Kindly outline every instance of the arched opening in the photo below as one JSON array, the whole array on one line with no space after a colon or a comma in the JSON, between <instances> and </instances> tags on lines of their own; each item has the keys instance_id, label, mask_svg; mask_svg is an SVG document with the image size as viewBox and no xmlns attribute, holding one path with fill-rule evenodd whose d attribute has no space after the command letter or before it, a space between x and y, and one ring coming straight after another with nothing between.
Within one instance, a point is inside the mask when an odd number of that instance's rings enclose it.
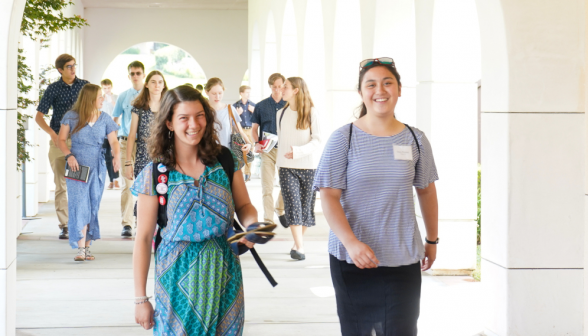
<instances>
[{"instance_id":1,"label":"arched opening","mask_svg":"<svg viewBox=\"0 0 588 336\"><path fill-rule=\"evenodd\" d=\"M207 80L203 70L195 59L188 53L182 49L170 44L155 42L144 42L128 48L114 58L104 72L102 79L107 78L113 82L113 93L119 94L131 87L131 83L128 78L127 66L133 61L138 60L144 64L146 74L153 70L158 70L162 72L167 83L168 88L173 88L179 85L189 83L195 86L198 84L204 85Z\"/></svg>"},{"instance_id":2,"label":"arched opening","mask_svg":"<svg viewBox=\"0 0 588 336\"><path fill-rule=\"evenodd\" d=\"M281 50L280 71L286 78L299 75L298 68L298 49L297 30L294 9L292 0L287 0L283 19L281 43Z\"/></svg>"},{"instance_id":3,"label":"arched opening","mask_svg":"<svg viewBox=\"0 0 588 336\"><path fill-rule=\"evenodd\" d=\"M273 12L270 11L268 15L266 27L265 49L264 56L264 78L263 82L273 73L277 72L278 61L277 58L277 51L276 36L274 18ZM263 85L264 98L271 94L271 88L267 85Z\"/></svg>"}]
</instances>

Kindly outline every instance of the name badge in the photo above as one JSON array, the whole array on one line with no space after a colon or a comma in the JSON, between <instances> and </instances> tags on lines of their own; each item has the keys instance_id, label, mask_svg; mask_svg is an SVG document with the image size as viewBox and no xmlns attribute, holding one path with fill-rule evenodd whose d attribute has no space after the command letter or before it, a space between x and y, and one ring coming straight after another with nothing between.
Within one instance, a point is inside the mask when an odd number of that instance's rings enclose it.
<instances>
[{"instance_id":1,"label":"name badge","mask_svg":"<svg viewBox=\"0 0 588 336\"><path fill-rule=\"evenodd\" d=\"M395 160L404 160L411 161L413 160L412 147L412 146L393 145L393 151Z\"/></svg>"}]
</instances>

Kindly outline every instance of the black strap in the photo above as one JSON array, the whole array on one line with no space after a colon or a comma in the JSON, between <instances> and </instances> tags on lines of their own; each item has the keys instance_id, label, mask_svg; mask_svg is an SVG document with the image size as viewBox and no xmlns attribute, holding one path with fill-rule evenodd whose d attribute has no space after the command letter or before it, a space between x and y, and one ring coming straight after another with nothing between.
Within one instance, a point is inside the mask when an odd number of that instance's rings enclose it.
<instances>
[{"instance_id":1,"label":"black strap","mask_svg":"<svg viewBox=\"0 0 588 336\"><path fill-rule=\"evenodd\" d=\"M410 131L413 136L416 145L419 153L419 158L421 153L421 152L419 144L416 136L414 132L409 125L405 124L404 124Z\"/></svg>"},{"instance_id":2,"label":"black strap","mask_svg":"<svg viewBox=\"0 0 588 336\"><path fill-rule=\"evenodd\" d=\"M162 240L161 234L161 230L166 227L167 223L167 210L168 192L162 195L157 195L159 205L158 210L157 221L158 229L155 238L155 242L154 246L155 252ZM152 181L154 189L159 183L159 175L165 175L165 182L163 182L167 187L169 179L169 171L166 167L166 172L159 172L158 167L159 163L154 161L152 164ZM160 197L164 199L164 204L160 201Z\"/></svg>"}]
</instances>

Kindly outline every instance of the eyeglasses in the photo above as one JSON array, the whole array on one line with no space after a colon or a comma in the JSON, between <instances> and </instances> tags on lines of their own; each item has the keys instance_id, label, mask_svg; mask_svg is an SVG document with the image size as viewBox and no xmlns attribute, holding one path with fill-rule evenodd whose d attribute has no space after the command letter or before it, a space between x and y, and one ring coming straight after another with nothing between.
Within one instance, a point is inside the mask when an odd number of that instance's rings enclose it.
<instances>
[{"instance_id":1,"label":"eyeglasses","mask_svg":"<svg viewBox=\"0 0 588 336\"><path fill-rule=\"evenodd\" d=\"M72 64L74 65L69 65L65 66L66 69L71 70L76 68L77 66L77 64Z\"/></svg>"},{"instance_id":2,"label":"eyeglasses","mask_svg":"<svg viewBox=\"0 0 588 336\"><path fill-rule=\"evenodd\" d=\"M132 77L134 76L138 76L142 75L142 72L131 72L128 74Z\"/></svg>"},{"instance_id":3,"label":"eyeglasses","mask_svg":"<svg viewBox=\"0 0 588 336\"><path fill-rule=\"evenodd\" d=\"M363 60L360 64L360 70L364 68L372 65L375 63L377 63L385 65L390 65L395 68L395 64L393 59L389 57L380 57L382 58L367 59Z\"/></svg>"}]
</instances>

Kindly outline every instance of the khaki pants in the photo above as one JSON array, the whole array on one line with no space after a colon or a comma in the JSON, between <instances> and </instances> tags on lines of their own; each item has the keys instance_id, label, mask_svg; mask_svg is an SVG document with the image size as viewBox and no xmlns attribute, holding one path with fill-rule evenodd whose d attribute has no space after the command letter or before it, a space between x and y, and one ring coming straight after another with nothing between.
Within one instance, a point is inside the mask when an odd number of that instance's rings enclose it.
<instances>
[{"instance_id":1,"label":"khaki pants","mask_svg":"<svg viewBox=\"0 0 588 336\"><path fill-rule=\"evenodd\" d=\"M121 193L121 206L122 226L134 226L134 205L135 201L133 196L130 191L130 187L131 187L134 180L130 180L126 178L125 171L125 166L127 146L127 140L119 139L121 156L121 170L120 175L124 180L124 186ZM135 144L132 154L132 158L131 158L133 166L135 162L136 148Z\"/></svg>"},{"instance_id":2,"label":"khaki pants","mask_svg":"<svg viewBox=\"0 0 588 336\"><path fill-rule=\"evenodd\" d=\"M50 165L54 174L55 192L55 208L59 223L59 227L60 229L68 227L68 208L67 189L65 175L65 156L63 153L51 139L48 156ZM67 139L67 144L68 148L71 148L71 140Z\"/></svg>"},{"instance_id":3,"label":"khaki pants","mask_svg":"<svg viewBox=\"0 0 588 336\"><path fill-rule=\"evenodd\" d=\"M248 162L248 164L244 165L243 170L244 175L251 175L251 167L253 163L253 161ZM252 130L251 128L249 129L243 129L244 133L249 137L249 140L245 139L247 142L251 140L252 136ZM254 147L254 145L252 148L253 151Z\"/></svg>"},{"instance_id":4,"label":"khaki pants","mask_svg":"<svg viewBox=\"0 0 588 336\"><path fill-rule=\"evenodd\" d=\"M284 207L282 195L280 191L274 208L273 193L276 169L277 149L273 148L270 152L261 154L261 172L262 188L264 211L264 221L268 221L274 223L274 209L277 211L279 216L284 215Z\"/></svg>"}]
</instances>

